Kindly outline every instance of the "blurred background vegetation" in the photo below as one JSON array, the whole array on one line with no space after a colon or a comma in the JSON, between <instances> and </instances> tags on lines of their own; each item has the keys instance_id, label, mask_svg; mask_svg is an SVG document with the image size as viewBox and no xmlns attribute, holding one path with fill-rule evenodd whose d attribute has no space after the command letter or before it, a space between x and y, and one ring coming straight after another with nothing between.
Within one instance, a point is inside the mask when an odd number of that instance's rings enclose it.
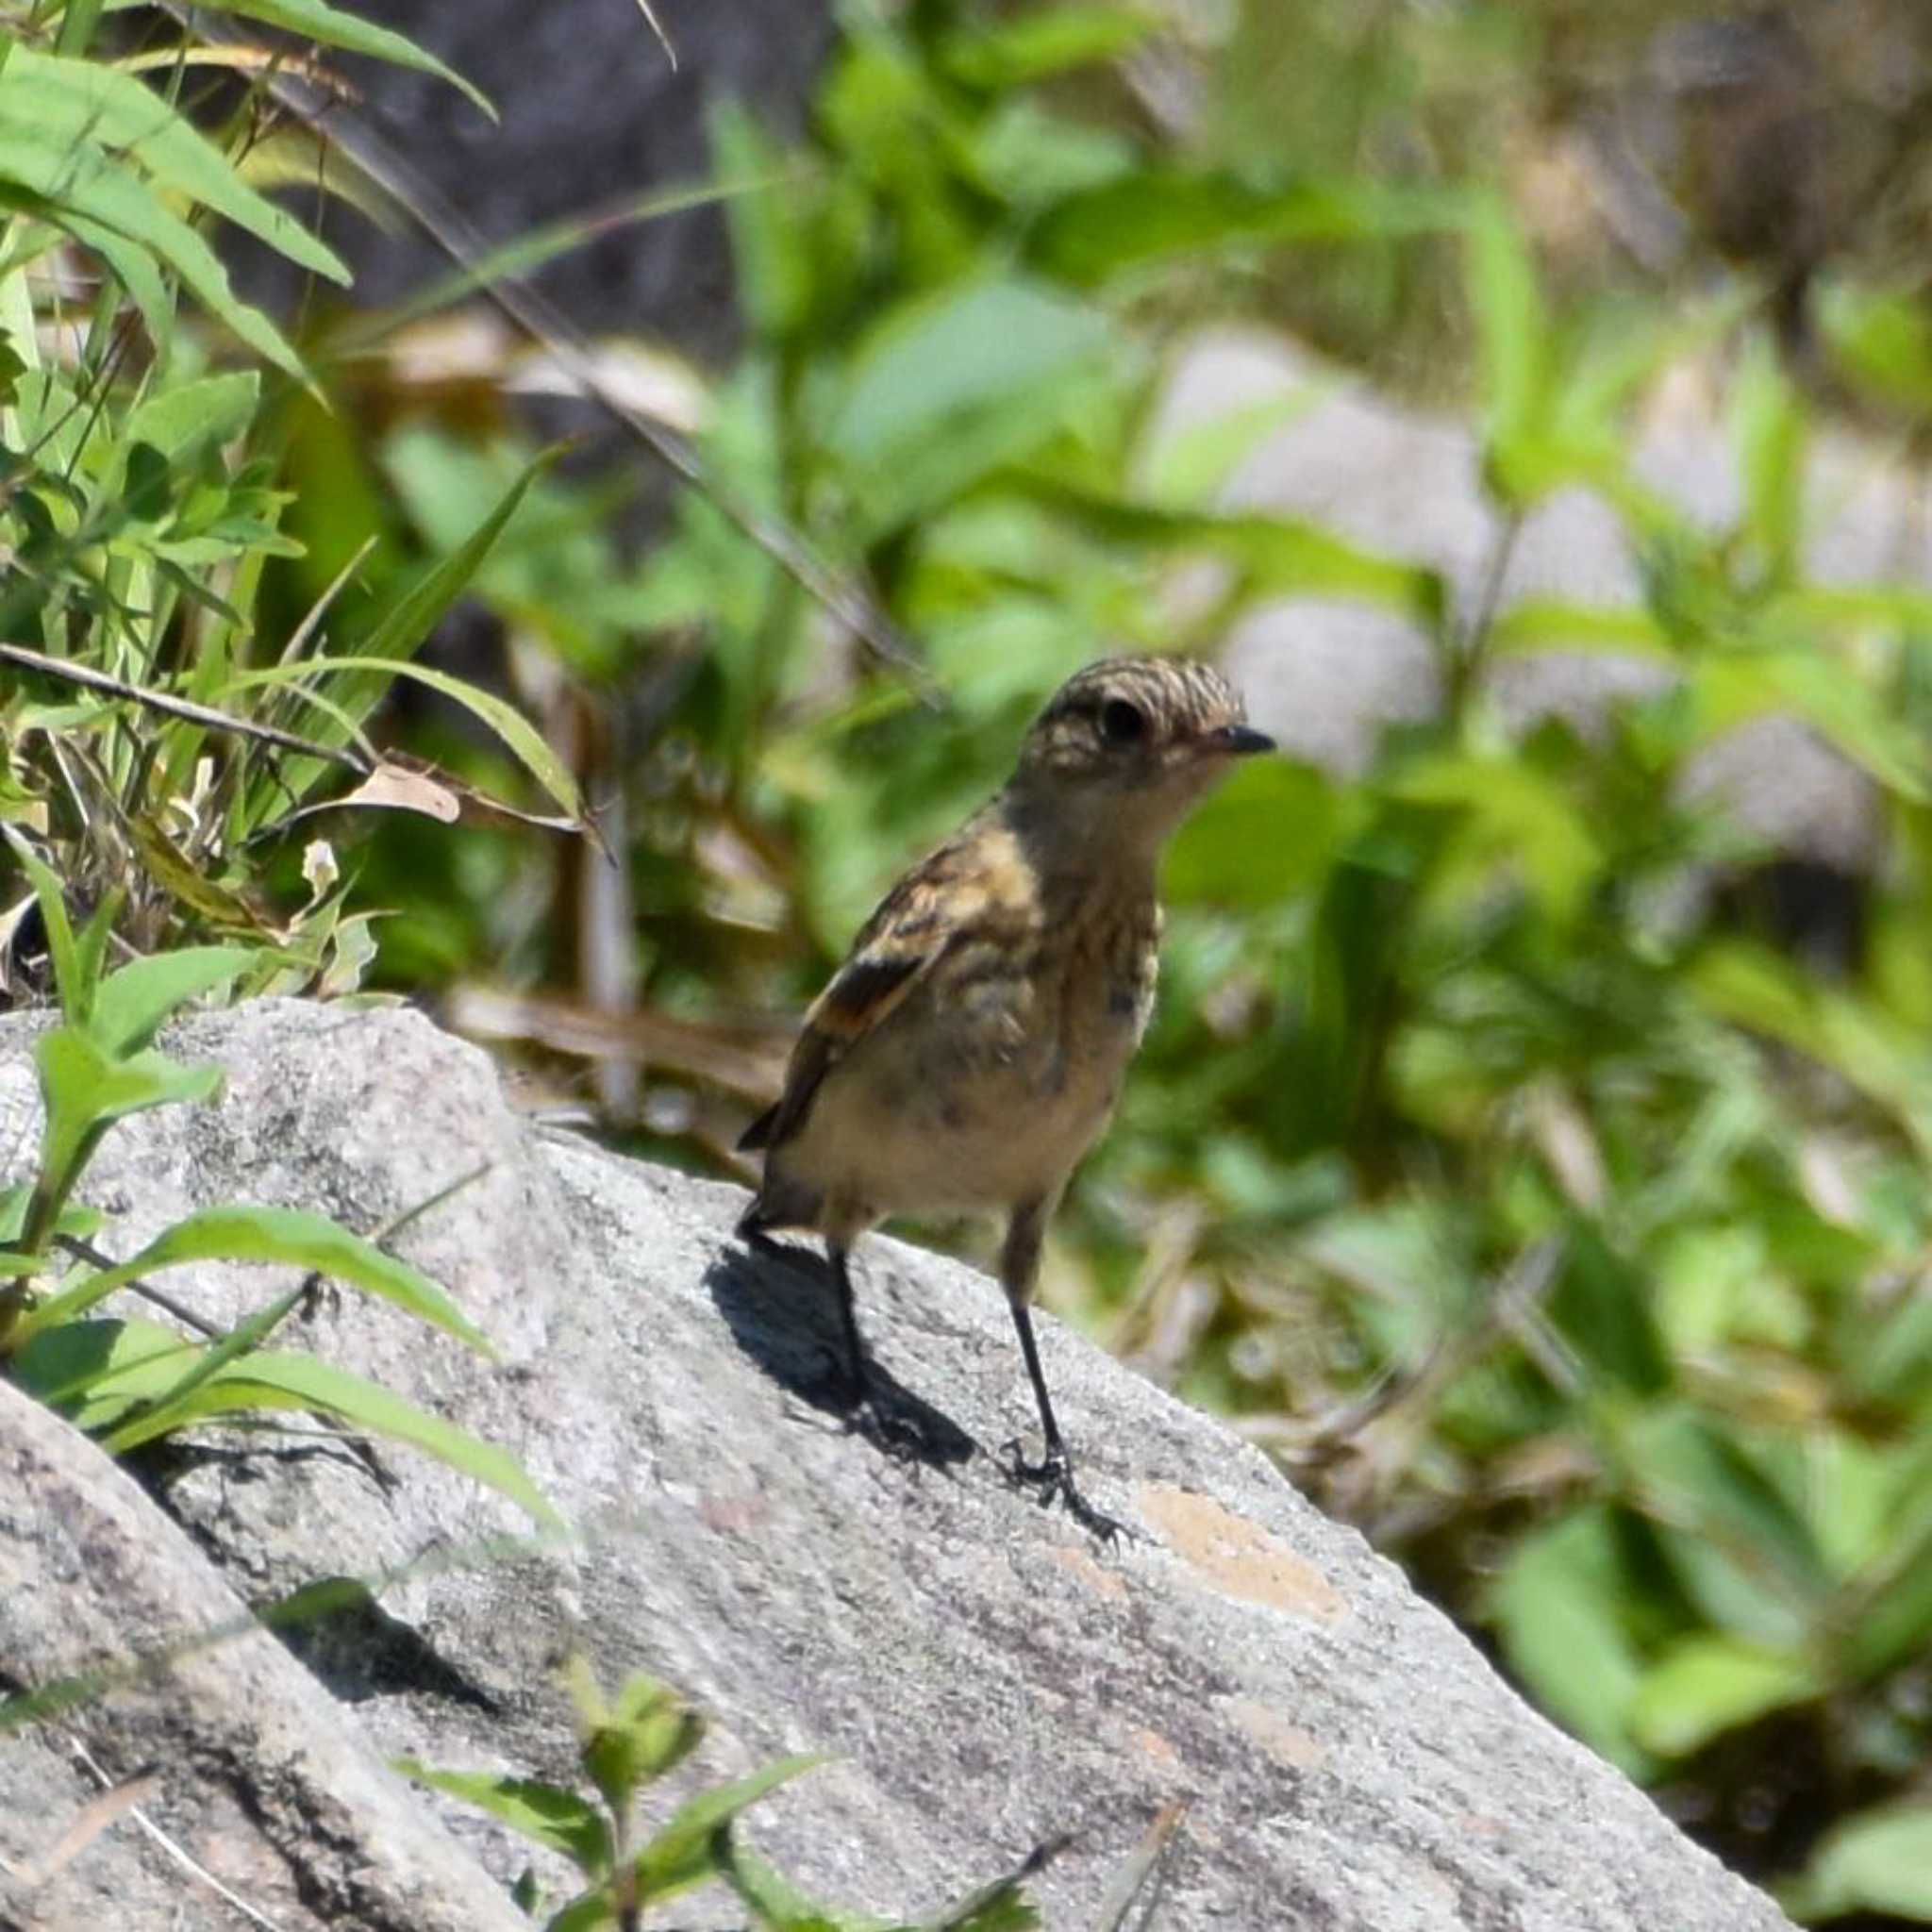
<instances>
[{"instance_id":1,"label":"blurred background vegetation","mask_svg":"<svg viewBox=\"0 0 1932 1932\"><path fill-rule=\"evenodd\" d=\"M1296 756L1242 772L1176 842L1161 1006L1117 1121L1056 1229L1048 1305L1185 1395L1224 1412L1403 1564L1555 1718L1646 1784L1689 1829L1805 1916L1852 1928L1932 1923L1932 570L1923 504L1932 405L1932 19L1911 0L1727 12L1663 0L1180 0L846 5L798 137L728 97L709 103L712 168L625 216L717 196L728 224L741 335L708 361L637 329L591 343L539 308L536 342L457 278L381 308L359 303L310 223L400 198L316 67L341 48L435 66L308 0L226 8L247 44L291 26L275 58L187 42L171 19L13 0L0 85L1 815L88 903L124 891L117 943L141 952L238 932L265 943L258 988L404 991L499 1048L615 1143L712 1173L775 1086L793 1020L893 873L997 783L1043 693L1102 649L1222 651ZM1290 671L1342 609L1408 641L1400 688L1351 753L1328 757ZM1391 462L1366 522L1343 501L1359 455L1325 410L1346 393L1467 453L1454 505ZM1299 375L1176 410L1197 354L1236 324ZM279 328L237 297L207 244L242 230L303 278ZM589 379L657 451L545 448ZM7 994L36 996L44 944L18 875L0 893ZM1751 807L1822 764L1844 835ZM1581 503L1617 569L1562 551L1526 578L1524 550ZM195 119L208 150L133 139L127 85ZM1723 454L1714 507L1657 460L1658 428ZM608 236L604 217L536 235L506 270ZM158 708L157 696L213 707L248 730ZM1857 569L1823 555L1850 525Z\"/></svg>"}]
</instances>

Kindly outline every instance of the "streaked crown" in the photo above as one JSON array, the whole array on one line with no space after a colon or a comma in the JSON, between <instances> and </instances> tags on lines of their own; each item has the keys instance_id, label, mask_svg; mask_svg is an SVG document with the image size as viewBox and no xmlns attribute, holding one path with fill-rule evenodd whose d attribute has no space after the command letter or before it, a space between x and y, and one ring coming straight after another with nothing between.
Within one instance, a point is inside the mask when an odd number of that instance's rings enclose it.
<instances>
[{"instance_id":1,"label":"streaked crown","mask_svg":"<svg viewBox=\"0 0 1932 1932\"><path fill-rule=\"evenodd\" d=\"M1021 754L1020 773L1067 777L1114 778L1125 784L1155 783L1178 771L1212 770L1224 758L1273 748L1273 741L1247 726L1243 700L1218 670L1195 660L1160 658L1119 658L1101 660L1078 672L1059 689L1029 732Z\"/></svg>"}]
</instances>

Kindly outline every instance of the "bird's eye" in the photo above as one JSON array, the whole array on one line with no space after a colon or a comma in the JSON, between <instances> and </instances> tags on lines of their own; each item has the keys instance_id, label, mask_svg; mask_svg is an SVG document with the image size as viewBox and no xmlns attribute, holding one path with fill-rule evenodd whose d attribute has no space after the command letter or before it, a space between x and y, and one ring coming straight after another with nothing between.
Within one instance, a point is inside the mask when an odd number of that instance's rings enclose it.
<instances>
[{"instance_id":1,"label":"bird's eye","mask_svg":"<svg viewBox=\"0 0 1932 1932\"><path fill-rule=\"evenodd\" d=\"M1139 742L1144 737L1147 722L1144 712L1132 702L1118 697L1107 701L1102 708L1099 719L1102 737L1110 745L1123 746Z\"/></svg>"}]
</instances>

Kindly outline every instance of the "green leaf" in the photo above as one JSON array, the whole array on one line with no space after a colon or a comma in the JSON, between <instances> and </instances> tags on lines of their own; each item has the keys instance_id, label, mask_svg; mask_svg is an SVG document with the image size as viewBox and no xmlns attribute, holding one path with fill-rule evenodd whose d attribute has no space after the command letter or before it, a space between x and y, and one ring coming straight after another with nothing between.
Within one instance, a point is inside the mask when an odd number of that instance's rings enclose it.
<instances>
[{"instance_id":1,"label":"green leaf","mask_svg":"<svg viewBox=\"0 0 1932 1932\"><path fill-rule=\"evenodd\" d=\"M1035 280L1008 277L952 286L933 297L902 306L858 348L823 436L826 451L851 471L853 488L869 497L871 514L881 527L893 527L957 494L979 476L1037 448L1058 430L1080 379L1104 374L1113 326L1100 312Z\"/></svg>"},{"instance_id":2,"label":"green leaf","mask_svg":"<svg viewBox=\"0 0 1932 1932\"><path fill-rule=\"evenodd\" d=\"M412 1445L513 1501L541 1525L559 1526L562 1521L517 1461L502 1450L410 1404L377 1384L307 1356L262 1350L223 1370L191 1397L183 1423L216 1419L239 1411L291 1409L327 1416L352 1426Z\"/></svg>"},{"instance_id":3,"label":"green leaf","mask_svg":"<svg viewBox=\"0 0 1932 1932\"><path fill-rule=\"evenodd\" d=\"M71 1025L85 1025L91 1012L95 985L82 974L81 962L66 907L64 891L58 879L9 825L1 829L31 884L39 903L62 1011Z\"/></svg>"},{"instance_id":4,"label":"green leaf","mask_svg":"<svg viewBox=\"0 0 1932 1932\"><path fill-rule=\"evenodd\" d=\"M187 1067L150 1051L121 1059L108 1057L84 1033L67 1024L42 1035L35 1044L35 1058L45 1111L40 1175L23 1245L36 1251L42 1245L57 1214L99 1137L116 1119L160 1105L213 1098L224 1081L218 1067Z\"/></svg>"},{"instance_id":5,"label":"green leaf","mask_svg":"<svg viewBox=\"0 0 1932 1932\"><path fill-rule=\"evenodd\" d=\"M1800 1607L1825 1601L1833 1582L1807 1525L1730 1431L1689 1403L1653 1404L1606 1417L1606 1430L1636 1499L1662 1523L1697 1537L1761 1582L1773 1596ZM1746 1628L1737 1634L1748 1637L1769 1633Z\"/></svg>"},{"instance_id":6,"label":"green leaf","mask_svg":"<svg viewBox=\"0 0 1932 1932\"><path fill-rule=\"evenodd\" d=\"M1810 429L1807 411L1777 351L1766 336L1758 336L1746 358L1736 385L1736 408L1744 498L1743 526L1755 541L1768 581L1789 582L1800 573L1805 523L1805 485Z\"/></svg>"},{"instance_id":7,"label":"green leaf","mask_svg":"<svg viewBox=\"0 0 1932 1932\"><path fill-rule=\"evenodd\" d=\"M1923 301L1913 294L1870 290L1843 280L1816 292L1815 313L1820 331L1828 342L1832 359L1892 406L1909 411L1923 421L1932 420L1932 320Z\"/></svg>"},{"instance_id":8,"label":"green leaf","mask_svg":"<svg viewBox=\"0 0 1932 1932\"><path fill-rule=\"evenodd\" d=\"M397 1773L477 1807L531 1840L568 1857L588 1877L598 1878L611 1870L613 1852L608 1824L597 1808L575 1792L546 1783L501 1774L434 1769L407 1755L391 1760Z\"/></svg>"},{"instance_id":9,"label":"green leaf","mask_svg":"<svg viewBox=\"0 0 1932 1932\"><path fill-rule=\"evenodd\" d=\"M1669 635L1649 611L1636 607L1616 608L1575 605L1559 599L1523 599L1493 620L1485 637L1489 655L1524 656L1544 652L1605 654L1622 658L1636 658L1674 669L1679 660Z\"/></svg>"},{"instance_id":10,"label":"green leaf","mask_svg":"<svg viewBox=\"0 0 1932 1932\"><path fill-rule=\"evenodd\" d=\"M615 1906L607 1888L601 1887L575 1899L549 1918L543 1932L602 1932L602 1928L616 1926L618 1923Z\"/></svg>"},{"instance_id":11,"label":"green leaf","mask_svg":"<svg viewBox=\"0 0 1932 1932\"><path fill-rule=\"evenodd\" d=\"M1303 183L1280 189L1257 189L1229 175L1150 167L1068 196L1043 214L1026 240L1026 257L1042 274L1084 287L1101 284L1122 271L1159 260L1247 245L1385 239L1440 231L1460 216L1460 200L1438 192L1392 190L1358 183Z\"/></svg>"},{"instance_id":12,"label":"green leaf","mask_svg":"<svg viewBox=\"0 0 1932 1932\"><path fill-rule=\"evenodd\" d=\"M241 371L202 377L175 384L144 398L129 414L125 430L125 439L144 441L175 459L208 442L225 442L252 425L261 401L261 378L256 371Z\"/></svg>"},{"instance_id":13,"label":"green leaf","mask_svg":"<svg viewBox=\"0 0 1932 1932\"><path fill-rule=\"evenodd\" d=\"M35 198L29 205L81 237L88 223L123 236L173 269L206 309L255 351L299 380L309 380L298 356L264 314L235 297L225 266L196 230L166 207L136 171L117 167L106 154L89 144L66 148L17 128L0 115L0 184L12 182Z\"/></svg>"},{"instance_id":14,"label":"green leaf","mask_svg":"<svg viewBox=\"0 0 1932 1932\"><path fill-rule=\"evenodd\" d=\"M1577 1213L1567 1219L1562 1264L1549 1297L1550 1318L1587 1366L1593 1383L1616 1384L1639 1395L1656 1396L1671 1385L1672 1366L1651 1306L1655 1288L1643 1271L1607 1241L1590 1219Z\"/></svg>"},{"instance_id":15,"label":"green leaf","mask_svg":"<svg viewBox=\"0 0 1932 1932\"><path fill-rule=\"evenodd\" d=\"M1565 924L1580 915L1606 865L1607 852L1594 826L1559 786L1528 762L1514 757L1446 752L1418 759L1391 781L1391 795L1408 802L1457 810L1457 853L1476 892L1489 891L1491 871L1499 866L1518 873L1555 921Z\"/></svg>"},{"instance_id":16,"label":"green leaf","mask_svg":"<svg viewBox=\"0 0 1932 1932\"><path fill-rule=\"evenodd\" d=\"M657 1901L716 1874L717 1865L711 1847L714 1835L774 1789L824 1761L824 1756L795 1756L780 1759L740 1780L702 1792L686 1803L637 1856L632 1870L640 1903Z\"/></svg>"},{"instance_id":17,"label":"green leaf","mask_svg":"<svg viewBox=\"0 0 1932 1932\"><path fill-rule=\"evenodd\" d=\"M1829 1919L1862 1910L1911 1920L1932 1920L1932 1805L1906 1803L1875 1807L1857 1815L1825 1834L1801 1877L1784 1890L1784 1902L1790 1912L1807 1919Z\"/></svg>"},{"instance_id":18,"label":"green leaf","mask_svg":"<svg viewBox=\"0 0 1932 1932\"><path fill-rule=\"evenodd\" d=\"M100 986L88 1031L108 1053L117 1055L146 1045L166 1019L186 1003L229 983L258 963L262 955L254 948L210 946L186 948L139 958L116 970Z\"/></svg>"},{"instance_id":19,"label":"green leaf","mask_svg":"<svg viewBox=\"0 0 1932 1932\"><path fill-rule=\"evenodd\" d=\"M11 203L70 235L74 241L104 260L134 304L157 348L164 351L173 339L175 312L175 301L154 256L138 242L72 208L0 184L0 203Z\"/></svg>"},{"instance_id":20,"label":"green leaf","mask_svg":"<svg viewBox=\"0 0 1932 1932\"><path fill-rule=\"evenodd\" d=\"M889 1923L862 1913L836 1911L792 1884L726 1825L715 1837L712 1844L719 1876L750 1909L761 1932L891 1932Z\"/></svg>"},{"instance_id":21,"label":"green leaf","mask_svg":"<svg viewBox=\"0 0 1932 1932\"><path fill-rule=\"evenodd\" d=\"M1913 1657L1923 1656L1932 1641L1932 1532L1912 1538L1894 1532L1884 1556L1893 1581L1870 1596L1851 1628L1842 1637L1840 1654L1848 1675L1858 1681L1868 1681ZM1932 1487L1932 1470L1921 1489Z\"/></svg>"},{"instance_id":22,"label":"green leaf","mask_svg":"<svg viewBox=\"0 0 1932 1932\"><path fill-rule=\"evenodd\" d=\"M233 678L230 689L305 680L324 672L345 677L346 691L337 693L347 718L359 722L375 708L396 675L405 674L404 660L418 649L467 586L537 477L554 463L561 450L554 445L531 460L461 545L406 588L362 641L360 655L273 666ZM469 708L498 734L556 802L574 816L580 815L575 786L539 733L508 705L464 681L411 665L406 673ZM315 759L291 758L277 780L279 791L300 799L331 767ZM318 729L318 741L331 745L345 742L351 733L341 724Z\"/></svg>"},{"instance_id":23,"label":"green leaf","mask_svg":"<svg viewBox=\"0 0 1932 1932\"><path fill-rule=\"evenodd\" d=\"M209 1259L291 1265L314 1271L365 1291L441 1329L494 1360L492 1345L429 1277L322 1215L304 1210L244 1206L225 1206L202 1209L171 1225L134 1256L42 1305L26 1318L29 1331L49 1319L67 1319L89 1308L131 1279L173 1265Z\"/></svg>"},{"instance_id":24,"label":"green leaf","mask_svg":"<svg viewBox=\"0 0 1932 1932\"><path fill-rule=\"evenodd\" d=\"M403 35L325 4L324 0L224 0L221 11L258 20L307 40L339 47L438 77L459 91L493 121L499 118L490 99L471 82Z\"/></svg>"},{"instance_id":25,"label":"green leaf","mask_svg":"<svg viewBox=\"0 0 1932 1932\"><path fill-rule=\"evenodd\" d=\"M1649 1756L1630 1732L1630 1714L1643 1674L1638 1654L1619 1618L1618 1607L1630 1599L1631 1588L1610 1518L1601 1507L1590 1506L1520 1541L1494 1587L1490 1605L1510 1668L1544 1708L1602 1755L1640 1781L1653 1769Z\"/></svg>"},{"instance_id":26,"label":"green leaf","mask_svg":"<svg viewBox=\"0 0 1932 1932\"><path fill-rule=\"evenodd\" d=\"M188 1416L188 1404L195 1391L230 1363L256 1350L286 1319L303 1298L304 1286L299 1283L252 1315L221 1339L194 1351L194 1358L177 1379L150 1399L144 1412L104 1437L102 1446L109 1455L119 1455L142 1442L159 1439L182 1426Z\"/></svg>"},{"instance_id":27,"label":"green leaf","mask_svg":"<svg viewBox=\"0 0 1932 1932\"><path fill-rule=\"evenodd\" d=\"M636 1674L625 1682L613 1705L592 1719L586 1710L586 1730L580 1753L584 1767L613 1814L625 1814L643 1786L665 1774L692 1751L706 1735L703 1720L671 1689L645 1674Z\"/></svg>"},{"instance_id":28,"label":"green leaf","mask_svg":"<svg viewBox=\"0 0 1932 1932\"><path fill-rule=\"evenodd\" d=\"M293 217L249 188L223 153L162 98L134 76L100 63L42 55L18 43L0 77L0 123L74 156L96 147L147 171L160 189L199 202L293 261L346 287L353 277L340 258ZM60 191L35 183L57 199Z\"/></svg>"},{"instance_id":29,"label":"green leaf","mask_svg":"<svg viewBox=\"0 0 1932 1932\"><path fill-rule=\"evenodd\" d=\"M946 69L960 81L991 91L1003 91L1031 84L1072 70L1110 60L1131 50L1165 25L1161 18L1148 8L1075 4L1028 13L983 30L958 33L948 39L940 55Z\"/></svg>"},{"instance_id":30,"label":"green leaf","mask_svg":"<svg viewBox=\"0 0 1932 1932\"><path fill-rule=\"evenodd\" d=\"M1507 500L1516 499L1519 482L1534 494L1532 479L1515 475L1528 448L1544 431L1549 408L1551 327L1526 242L1513 214L1499 202L1487 201L1468 227L1468 285L1481 349L1491 481Z\"/></svg>"},{"instance_id":31,"label":"green leaf","mask_svg":"<svg viewBox=\"0 0 1932 1932\"><path fill-rule=\"evenodd\" d=\"M1826 1688L1816 1667L1801 1653L1727 1637L1700 1635L1680 1641L1645 1674L1630 1710L1631 1728L1639 1742L1664 1758L1686 1757L1719 1736L1776 1709L1822 1696Z\"/></svg>"},{"instance_id":32,"label":"green leaf","mask_svg":"<svg viewBox=\"0 0 1932 1932\"><path fill-rule=\"evenodd\" d=\"M113 1426L136 1407L159 1396L177 1382L184 1366L201 1352L177 1331L145 1318L132 1317L123 1320L75 1321L45 1327L31 1336L12 1358L11 1371L23 1388L90 1433Z\"/></svg>"},{"instance_id":33,"label":"green leaf","mask_svg":"<svg viewBox=\"0 0 1932 1932\"><path fill-rule=\"evenodd\" d=\"M1698 741L1707 741L1761 716L1790 713L1808 724L1887 788L1917 805L1931 799L1925 754L1918 733L1899 709L1882 697L1876 685L1857 677L1834 654L1809 645L1800 649L1737 652L1704 656L1694 662L1686 684Z\"/></svg>"},{"instance_id":34,"label":"green leaf","mask_svg":"<svg viewBox=\"0 0 1932 1932\"><path fill-rule=\"evenodd\" d=\"M87 54L105 7L105 0L67 0L61 10L56 43L57 51L64 56L83 57Z\"/></svg>"},{"instance_id":35,"label":"green leaf","mask_svg":"<svg viewBox=\"0 0 1932 1932\"><path fill-rule=\"evenodd\" d=\"M1019 479L1030 497L1089 534L1108 541L1217 559L1236 571L1244 598L1295 595L1353 597L1395 609L1428 630L1436 627L1446 601L1441 577L1429 569L1361 549L1315 524L1288 517L1176 511L1075 489L1055 480L1027 475Z\"/></svg>"},{"instance_id":36,"label":"green leaf","mask_svg":"<svg viewBox=\"0 0 1932 1932\"><path fill-rule=\"evenodd\" d=\"M536 480L552 467L561 454L561 445L551 445L534 456L464 541L411 583L361 641L359 649L366 658L388 659L405 658L417 650L467 586Z\"/></svg>"}]
</instances>

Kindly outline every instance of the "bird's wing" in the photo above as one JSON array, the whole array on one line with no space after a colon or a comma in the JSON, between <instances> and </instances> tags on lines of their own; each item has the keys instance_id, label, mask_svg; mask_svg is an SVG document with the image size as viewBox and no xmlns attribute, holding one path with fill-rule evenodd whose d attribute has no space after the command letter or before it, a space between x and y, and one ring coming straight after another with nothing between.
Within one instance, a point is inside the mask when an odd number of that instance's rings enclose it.
<instances>
[{"instance_id":1,"label":"bird's wing","mask_svg":"<svg viewBox=\"0 0 1932 1932\"><path fill-rule=\"evenodd\" d=\"M972 931L1001 880L987 867L987 840L973 825L913 867L894 885L858 935L849 957L808 1010L788 1066L784 1089L778 1101L748 1127L737 1145L743 1151L778 1146L801 1130L825 1074L888 1017L951 947Z\"/></svg>"}]
</instances>

